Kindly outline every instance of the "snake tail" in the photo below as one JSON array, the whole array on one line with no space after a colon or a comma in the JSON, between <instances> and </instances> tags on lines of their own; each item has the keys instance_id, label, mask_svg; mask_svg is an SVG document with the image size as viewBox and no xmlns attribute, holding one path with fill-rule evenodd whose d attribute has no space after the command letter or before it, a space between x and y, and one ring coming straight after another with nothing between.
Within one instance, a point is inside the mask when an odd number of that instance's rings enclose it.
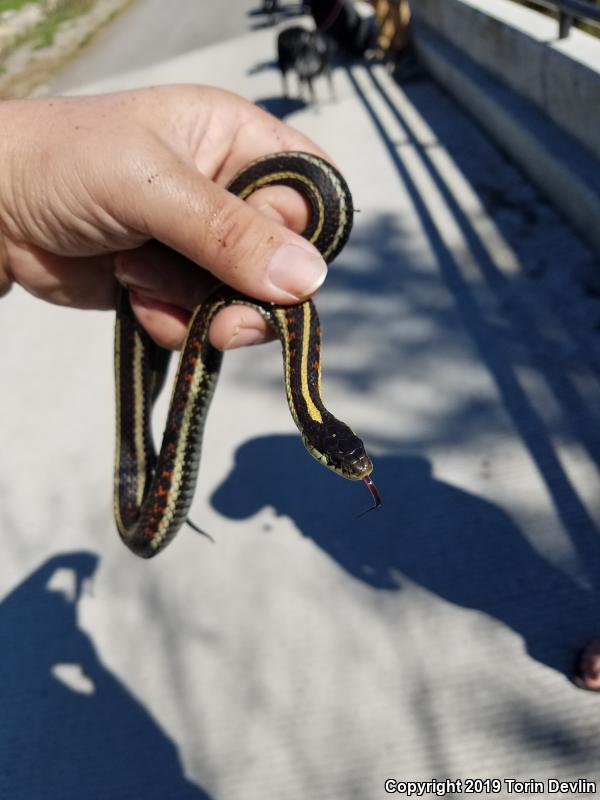
<instances>
[{"instance_id":1,"label":"snake tail","mask_svg":"<svg viewBox=\"0 0 600 800\"><path fill-rule=\"evenodd\" d=\"M155 344L134 318L126 291L121 291L115 335L115 376L117 395L114 509L117 528L122 540L135 554L145 558L153 557L168 544L186 520L196 484L205 419L218 378L223 353L210 346L208 339L209 323L223 304L200 305L192 316L180 358L159 455L155 451L151 429L151 413L153 404L168 369L169 352Z\"/></svg>"}]
</instances>

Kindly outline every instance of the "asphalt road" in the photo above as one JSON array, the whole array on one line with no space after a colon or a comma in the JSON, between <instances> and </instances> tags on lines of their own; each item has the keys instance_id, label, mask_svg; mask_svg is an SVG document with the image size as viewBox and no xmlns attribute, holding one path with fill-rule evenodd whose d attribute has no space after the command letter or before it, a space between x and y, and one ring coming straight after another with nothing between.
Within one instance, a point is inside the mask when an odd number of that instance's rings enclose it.
<instances>
[{"instance_id":1,"label":"asphalt road","mask_svg":"<svg viewBox=\"0 0 600 800\"><path fill-rule=\"evenodd\" d=\"M162 0L137 0L102 30L74 61L65 68L48 87L51 93L67 92L79 86L125 72L149 66L160 61L241 35L266 23L266 19L258 12L262 3L251 0L171 0L167 3Z\"/></svg>"}]
</instances>

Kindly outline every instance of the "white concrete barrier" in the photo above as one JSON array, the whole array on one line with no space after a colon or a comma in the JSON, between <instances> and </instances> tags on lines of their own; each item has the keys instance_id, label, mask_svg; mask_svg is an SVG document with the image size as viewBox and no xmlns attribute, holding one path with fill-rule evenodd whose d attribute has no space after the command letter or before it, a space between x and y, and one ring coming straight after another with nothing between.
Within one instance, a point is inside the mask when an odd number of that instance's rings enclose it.
<instances>
[{"instance_id":1,"label":"white concrete barrier","mask_svg":"<svg viewBox=\"0 0 600 800\"><path fill-rule=\"evenodd\" d=\"M507 0L419 0L412 4L415 42L420 56L436 79L465 106L594 247L600 253L600 230L596 222L600 217L600 68L600 40L574 30L567 40L559 41L557 21Z\"/></svg>"},{"instance_id":2,"label":"white concrete barrier","mask_svg":"<svg viewBox=\"0 0 600 800\"><path fill-rule=\"evenodd\" d=\"M600 40L573 28L568 38L558 41L558 23L547 16L509 0L419 0L412 4L413 16L441 35L465 54L545 112L562 128L569 133L595 156L600 159Z\"/></svg>"}]
</instances>

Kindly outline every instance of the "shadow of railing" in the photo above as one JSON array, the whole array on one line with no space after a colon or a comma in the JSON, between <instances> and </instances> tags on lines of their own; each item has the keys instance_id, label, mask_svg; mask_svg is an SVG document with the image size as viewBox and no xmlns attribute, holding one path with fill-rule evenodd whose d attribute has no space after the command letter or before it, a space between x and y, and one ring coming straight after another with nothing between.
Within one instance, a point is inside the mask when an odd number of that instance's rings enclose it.
<instances>
[{"instance_id":1,"label":"shadow of railing","mask_svg":"<svg viewBox=\"0 0 600 800\"><path fill-rule=\"evenodd\" d=\"M125 797L143 797L149 800L209 800L208 794L185 780L175 746L153 718L101 662L90 639L77 623L77 606L86 585L92 579L97 567L98 557L85 551L52 557L11 592L0 605L0 796L8 798L26 797L30 800L77 800L101 797L105 800L120 800Z\"/></svg>"},{"instance_id":2,"label":"shadow of railing","mask_svg":"<svg viewBox=\"0 0 600 800\"><path fill-rule=\"evenodd\" d=\"M252 21L250 25L250 30L259 30L277 25L284 21L303 15L305 11L302 3L289 3L283 4L279 1L271 12L265 10L264 5L260 5L248 11L247 15Z\"/></svg>"},{"instance_id":3,"label":"shadow of railing","mask_svg":"<svg viewBox=\"0 0 600 800\"><path fill-rule=\"evenodd\" d=\"M544 360L537 357L532 341L543 335L526 316L517 299L514 313L505 316L501 323L511 331L499 330L496 320L481 305L471 282L465 278L456 254L447 245L425 197L421 193L370 100L353 75L348 69L349 80L387 150L390 160L404 184L418 215L420 223L435 254L440 275L452 295L463 325L498 390L505 408L537 468L565 530L569 532L573 545L585 563L590 550L595 552L598 532L591 516L557 454L546 425L518 378L512 352L508 352L505 339L522 340L522 352L526 361L541 373L555 391L555 398L564 408L566 419L572 423L569 434L578 438L596 460L600 452L598 436L598 413L592 409L566 376L557 377ZM368 71L372 84L404 130L413 149L419 156L421 164L447 204L467 243L473 249L482 279L497 289L502 278L472 227L468 218L459 206L432 161L427 149L412 132L411 126L372 72ZM578 413L573 412L565 402L568 395L576 399ZM586 361L586 366L595 365L591 356ZM568 392L559 392L559 386L567 386ZM380 291L374 281L372 291ZM419 105L419 99L416 95L412 100Z\"/></svg>"}]
</instances>

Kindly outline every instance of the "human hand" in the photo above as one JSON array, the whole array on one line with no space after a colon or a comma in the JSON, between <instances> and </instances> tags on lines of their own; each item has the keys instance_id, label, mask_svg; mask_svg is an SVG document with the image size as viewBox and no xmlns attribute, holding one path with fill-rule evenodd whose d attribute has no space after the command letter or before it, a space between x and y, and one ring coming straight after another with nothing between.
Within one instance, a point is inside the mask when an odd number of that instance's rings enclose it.
<instances>
[{"instance_id":1,"label":"human hand","mask_svg":"<svg viewBox=\"0 0 600 800\"><path fill-rule=\"evenodd\" d=\"M223 188L237 171L255 158L275 151L298 149L324 155L311 141L252 104L223 90L198 86L170 86L88 97L66 97L4 102L0 119L0 147L3 151L0 184L0 296L16 281L35 296L56 304L99 309L114 308L115 277L129 289L134 314L159 345L171 348L181 345L190 312L219 281L258 299L289 304L303 300L321 286L327 267L317 250L298 235L308 223L308 209L301 195L286 187L269 187L256 192L244 203ZM272 338L262 317L250 308L232 305L219 313L211 325L210 341L222 350Z\"/></svg>"}]
</instances>

